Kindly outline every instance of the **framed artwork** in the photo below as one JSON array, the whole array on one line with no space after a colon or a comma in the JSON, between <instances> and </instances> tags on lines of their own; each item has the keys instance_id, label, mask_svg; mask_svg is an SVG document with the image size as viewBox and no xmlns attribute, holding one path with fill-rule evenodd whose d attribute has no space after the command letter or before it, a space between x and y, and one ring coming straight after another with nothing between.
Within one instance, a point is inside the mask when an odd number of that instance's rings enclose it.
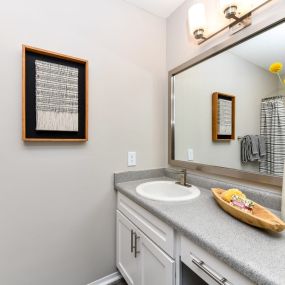
<instances>
[{"instance_id":1,"label":"framed artwork","mask_svg":"<svg viewBox=\"0 0 285 285\"><path fill-rule=\"evenodd\" d=\"M230 95L216 92L212 94L212 141L227 141L235 139L235 96Z\"/></svg>"},{"instance_id":2,"label":"framed artwork","mask_svg":"<svg viewBox=\"0 0 285 285\"><path fill-rule=\"evenodd\" d=\"M24 141L67 142L84 142L88 140L88 61L86 60L73 57L45 50L23 45L22 50L22 137Z\"/></svg>"}]
</instances>

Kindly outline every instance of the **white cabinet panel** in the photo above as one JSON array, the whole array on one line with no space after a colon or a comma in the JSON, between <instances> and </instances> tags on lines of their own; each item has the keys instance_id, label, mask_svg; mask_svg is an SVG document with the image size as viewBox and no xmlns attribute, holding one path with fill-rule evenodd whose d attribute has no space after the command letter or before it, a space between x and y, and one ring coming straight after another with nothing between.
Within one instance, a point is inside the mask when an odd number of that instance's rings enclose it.
<instances>
[{"instance_id":1,"label":"white cabinet panel","mask_svg":"<svg viewBox=\"0 0 285 285\"><path fill-rule=\"evenodd\" d=\"M139 260L140 264L139 269L139 285L171 285L175 284L175 263L173 259L172 259L160 249L150 240L147 237L140 233L141 235L139 243Z\"/></svg>"},{"instance_id":2,"label":"white cabinet panel","mask_svg":"<svg viewBox=\"0 0 285 285\"><path fill-rule=\"evenodd\" d=\"M138 263L136 258L135 258L131 248L132 242L132 231L137 230L133 224L125 217L117 210L116 241L116 263L119 270L129 285L138 285Z\"/></svg>"}]
</instances>

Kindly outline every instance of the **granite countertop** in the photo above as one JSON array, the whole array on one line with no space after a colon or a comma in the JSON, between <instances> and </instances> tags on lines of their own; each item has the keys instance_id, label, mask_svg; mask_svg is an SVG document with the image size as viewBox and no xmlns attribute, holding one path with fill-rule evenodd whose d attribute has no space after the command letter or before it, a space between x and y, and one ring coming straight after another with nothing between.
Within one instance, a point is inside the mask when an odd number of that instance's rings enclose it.
<instances>
[{"instance_id":1,"label":"granite countertop","mask_svg":"<svg viewBox=\"0 0 285 285\"><path fill-rule=\"evenodd\" d=\"M268 285L285 285L285 233L273 233L255 228L247 225L235 219L223 211L217 204L213 198L211 192L207 189L199 187L201 194L198 198L185 202L174 203L164 202L159 202L146 199L138 195L135 190L139 184L150 181L165 180L171 179L167 177L155 177L157 178L146 179L119 183L115 183L115 189L128 197L165 222L216 257L257 284Z\"/></svg>"}]
</instances>

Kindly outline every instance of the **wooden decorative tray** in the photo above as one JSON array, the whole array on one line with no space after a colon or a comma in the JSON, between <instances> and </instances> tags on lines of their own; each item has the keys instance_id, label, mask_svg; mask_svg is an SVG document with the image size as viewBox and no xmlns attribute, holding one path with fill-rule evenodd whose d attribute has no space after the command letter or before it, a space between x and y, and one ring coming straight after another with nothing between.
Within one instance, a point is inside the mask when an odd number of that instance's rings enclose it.
<instances>
[{"instance_id":1,"label":"wooden decorative tray","mask_svg":"<svg viewBox=\"0 0 285 285\"><path fill-rule=\"evenodd\" d=\"M252 213L248 213L241 210L231 205L222 198L222 194L225 190L217 188L212 188L212 192L216 201L222 209L234 217L250 225L260 228L270 230L276 232L282 232L285 228L285 223L275 215L268 210L264 207L256 203L253 209Z\"/></svg>"}]
</instances>

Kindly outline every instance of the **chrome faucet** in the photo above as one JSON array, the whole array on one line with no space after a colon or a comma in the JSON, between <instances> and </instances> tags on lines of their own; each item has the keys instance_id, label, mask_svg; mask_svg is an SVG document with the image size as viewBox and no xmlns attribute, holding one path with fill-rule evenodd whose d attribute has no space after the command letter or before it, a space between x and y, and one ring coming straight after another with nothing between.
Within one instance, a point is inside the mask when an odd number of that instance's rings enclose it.
<instances>
[{"instance_id":1,"label":"chrome faucet","mask_svg":"<svg viewBox=\"0 0 285 285\"><path fill-rule=\"evenodd\" d=\"M185 168L181 169L166 169L174 173L181 174L180 180L175 183L178 184L179 184L186 187L191 187L191 185L187 183L187 169Z\"/></svg>"},{"instance_id":2,"label":"chrome faucet","mask_svg":"<svg viewBox=\"0 0 285 285\"><path fill-rule=\"evenodd\" d=\"M185 168L181 170L181 174L182 174L179 182L177 183L182 185L184 186L187 186L187 180L186 182L187 178L187 171Z\"/></svg>"}]
</instances>

